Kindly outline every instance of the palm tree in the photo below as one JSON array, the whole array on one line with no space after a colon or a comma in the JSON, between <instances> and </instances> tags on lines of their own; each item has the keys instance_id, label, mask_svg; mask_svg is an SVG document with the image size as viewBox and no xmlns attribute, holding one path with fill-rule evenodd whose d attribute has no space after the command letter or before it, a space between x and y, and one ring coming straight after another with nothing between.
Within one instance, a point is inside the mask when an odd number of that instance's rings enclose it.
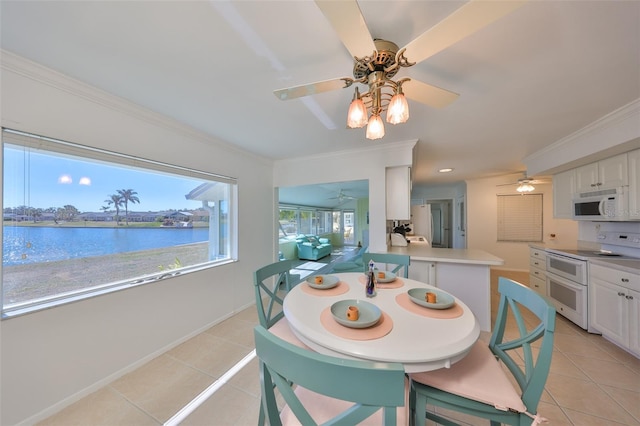
<instances>
[{"instance_id":1,"label":"palm tree","mask_svg":"<svg viewBox=\"0 0 640 426\"><path fill-rule=\"evenodd\" d=\"M122 190L116 190L121 198L123 204L125 208L125 215L126 225L128 226L128 202L135 203L139 203L139 199L137 196L137 192L131 189L124 189Z\"/></svg>"},{"instance_id":2,"label":"palm tree","mask_svg":"<svg viewBox=\"0 0 640 426\"><path fill-rule=\"evenodd\" d=\"M113 204L116 210L116 221L118 225L119 223L119 210L123 203L123 201L121 195L117 194L113 194L108 196L110 197L105 201L108 205L112 205Z\"/></svg>"}]
</instances>

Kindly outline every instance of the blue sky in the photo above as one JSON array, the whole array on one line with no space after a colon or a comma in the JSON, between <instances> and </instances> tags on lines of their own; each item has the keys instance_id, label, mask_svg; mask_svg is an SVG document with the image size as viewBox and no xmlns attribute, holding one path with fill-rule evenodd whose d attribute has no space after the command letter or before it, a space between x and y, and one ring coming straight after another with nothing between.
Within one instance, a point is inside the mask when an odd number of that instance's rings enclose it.
<instances>
[{"instance_id":1,"label":"blue sky","mask_svg":"<svg viewBox=\"0 0 640 426\"><path fill-rule=\"evenodd\" d=\"M4 208L25 205L37 208L60 207L69 204L75 206L80 212L100 212L102 206L107 206L106 200L118 190L131 189L137 193L140 203L129 204L129 211L153 211L173 209L193 209L201 206L200 201L187 201L184 196L204 181L145 172L123 166L116 167L96 162L75 159L69 156L50 155L34 150L14 149L9 145L5 145L4 156L3 202ZM89 178L90 184L80 184L81 178Z\"/></svg>"}]
</instances>

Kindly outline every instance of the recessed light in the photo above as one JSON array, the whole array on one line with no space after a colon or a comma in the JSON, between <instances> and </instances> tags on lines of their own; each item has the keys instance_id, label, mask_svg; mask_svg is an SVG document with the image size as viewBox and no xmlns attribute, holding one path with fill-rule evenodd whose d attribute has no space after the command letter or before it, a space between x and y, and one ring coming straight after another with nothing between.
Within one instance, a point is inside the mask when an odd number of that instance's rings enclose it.
<instances>
[{"instance_id":1,"label":"recessed light","mask_svg":"<svg viewBox=\"0 0 640 426\"><path fill-rule=\"evenodd\" d=\"M453 168L443 168L438 170L441 173L447 173L453 171Z\"/></svg>"}]
</instances>

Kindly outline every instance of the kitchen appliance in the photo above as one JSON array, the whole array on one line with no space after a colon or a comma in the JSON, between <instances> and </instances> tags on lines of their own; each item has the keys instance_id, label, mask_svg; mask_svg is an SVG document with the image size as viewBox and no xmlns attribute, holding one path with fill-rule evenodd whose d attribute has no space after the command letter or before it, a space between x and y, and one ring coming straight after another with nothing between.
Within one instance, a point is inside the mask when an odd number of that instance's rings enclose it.
<instances>
[{"instance_id":1,"label":"kitchen appliance","mask_svg":"<svg viewBox=\"0 0 640 426\"><path fill-rule=\"evenodd\" d=\"M556 308L557 312L589 332L597 332L589 327L588 302L589 283L588 266L589 259L598 258L627 260L640 258L640 233L602 232L597 235L597 239L601 242L601 250L551 249L546 249L546 275L548 295Z\"/></svg>"},{"instance_id":2,"label":"kitchen appliance","mask_svg":"<svg viewBox=\"0 0 640 426\"><path fill-rule=\"evenodd\" d=\"M556 308L557 312L584 329L588 329L588 272L587 261L548 250L546 257L546 277L548 294Z\"/></svg>"},{"instance_id":3,"label":"kitchen appliance","mask_svg":"<svg viewBox=\"0 0 640 426\"><path fill-rule=\"evenodd\" d=\"M391 245L394 246L407 246L408 242L406 238L403 234L397 233L392 233L390 234L391 240Z\"/></svg>"},{"instance_id":4,"label":"kitchen appliance","mask_svg":"<svg viewBox=\"0 0 640 426\"><path fill-rule=\"evenodd\" d=\"M573 219L578 220L601 221L624 221L629 220L628 201L624 187L613 188L587 192L578 194L573 200Z\"/></svg>"},{"instance_id":5,"label":"kitchen appliance","mask_svg":"<svg viewBox=\"0 0 640 426\"><path fill-rule=\"evenodd\" d=\"M411 205L411 211L412 229L414 235L423 237L431 245L433 238L433 219L431 211L431 204L421 204L419 205Z\"/></svg>"}]
</instances>

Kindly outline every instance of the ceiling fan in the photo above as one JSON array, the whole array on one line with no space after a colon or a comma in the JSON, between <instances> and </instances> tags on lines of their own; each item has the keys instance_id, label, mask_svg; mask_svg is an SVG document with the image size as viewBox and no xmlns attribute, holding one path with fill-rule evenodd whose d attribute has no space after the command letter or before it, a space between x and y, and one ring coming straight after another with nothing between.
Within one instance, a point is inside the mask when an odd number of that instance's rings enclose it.
<instances>
[{"instance_id":1,"label":"ceiling fan","mask_svg":"<svg viewBox=\"0 0 640 426\"><path fill-rule=\"evenodd\" d=\"M499 186L509 186L518 185L516 191L523 193L532 191L536 188L532 185L541 184L547 184L551 182L544 179L535 179L528 177L525 172L523 179L522 177L515 182L496 185Z\"/></svg>"},{"instance_id":2,"label":"ceiling fan","mask_svg":"<svg viewBox=\"0 0 640 426\"><path fill-rule=\"evenodd\" d=\"M341 189L340 189L336 197L332 197L328 199L334 200L333 199L340 201L338 202L342 202L348 200L354 200L358 198L351 196L350 196L344 193L345 192Z\"/></svg>"},{"instance_id":3,"label":"ceiling fan","mask_svg":"<svg viewBox=\"0 0 640 426\"><path fill-rule=\"evenodd\" d=\"M457 93L409 78L391 80L402 67L410 67L434 55L520 7L527 0L493 1L471 0L440 22L401 48L391 41L372 38L362 13L356 0L316 0L315 2L336 31L342 42L354 59L353 77L343 77L275 90L274 94L283 101L348 87L356 83L368 85L368 91L361 94L357 85L347 118L347 128L367 127L367 139L377 139L384 136L384 127L380 115L387 110L387 122L394 124L406 122L409 116L405 93L408 98L435 108L444 108L459 97Z\"/></svg>"}]
</instances>

